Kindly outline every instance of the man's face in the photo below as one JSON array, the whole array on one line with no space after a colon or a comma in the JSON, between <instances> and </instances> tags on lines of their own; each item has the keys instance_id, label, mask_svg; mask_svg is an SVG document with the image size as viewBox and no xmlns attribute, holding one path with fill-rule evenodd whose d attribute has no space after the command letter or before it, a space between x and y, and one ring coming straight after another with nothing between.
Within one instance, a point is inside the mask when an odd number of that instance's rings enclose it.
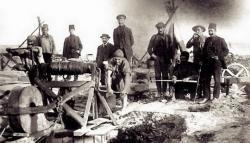
<instances>
[{"instance_id":1,"label":"man's face","mask_svg":"<svg viewBox=\"0 0 250 143\"><path fill-rule=\"evenodd\" d=\"M180 55L180 61L183 62L187 62L188 61L187 57L182 55L181 57Z\"/></svg>"},{"instance_id":2,"label":"man's face","mask_svg":"<svg viewBox=\"0 0 250 143\"><path fill-rule=\"evenodd\" d=\"M216 34L216 30L212 28L208 29L208 32L210 36L214 36Z\"/></svg>"},{"instance_id":3,"label":"man's face","mask_svg":"<svg viewBox=\"0 0 250 143\"><path fill-rule=\"evenodd\" d=\"M114 57L114 61L116 65L120 65L122 61L122 58L118 57Z\"/></svg>"},{"instance_id":4,"label":"man's face","mask_svg":"<svg viewBox=\"0 0 250 143\"><path fill-rule=\"evenodd\" d=\"M43 29L42 30L43 35L48 35L48 29L45 28Z\"/></svg>"},{"instance_id":5,"label":"man's face","mask_svg":"<svg viewBox=\"0 0 250 143\"><path fill-rule=\"evenodd\" d=\"M158 31L159 34L163 34L165 29L164 27L160 27L159 26Z\"/></svg>"},{"instance_id":6,"label":"man's face","mask_svg":"<svg viewBox=\"0 0 250 143\"><path fill-rule=\"evenodd\" d=\"M201 27L197 27L195 33L199 35L200 35L204 32L203 31Z\"/></svg>"},{"instance_id":7,"label":"man's face","mask_svg":"<svg viewBox=\"0 0 250 143\"><path fill-rule=\"evenodd\" d=\"M120 18L117 20L119 25L121 26L125 24L125 19L124 18Z\"/></svg>"},{"instance_id":8,"label":"man's face","mask_svg":"<svg viewBox=\"0 0 250 143\"><path fill-rule=\"evenodd\" d=\"M102 39L103 44L106 44L108 42L109 38L105 37L100 38Z\"/></svg>"},{"instance_id":9,"label":"man's face","mask_svg":"<svg viewBox=\"0 0 250 143\"><path fill-rule=\"evenodd\" d=\"M33 41L31 40L27 40L27 47L32 47L33 45Z\"/></svg>"},{"instance_id":10,"label":"man's face","mask_svg":"<svg viewBox=\"0 0 250 143\"><path fill-rule=\"evenodd\" d=\"M75 33L75 29L69 29L69 31L70 35L74 35Z\"/></svg>"}]
</instances>

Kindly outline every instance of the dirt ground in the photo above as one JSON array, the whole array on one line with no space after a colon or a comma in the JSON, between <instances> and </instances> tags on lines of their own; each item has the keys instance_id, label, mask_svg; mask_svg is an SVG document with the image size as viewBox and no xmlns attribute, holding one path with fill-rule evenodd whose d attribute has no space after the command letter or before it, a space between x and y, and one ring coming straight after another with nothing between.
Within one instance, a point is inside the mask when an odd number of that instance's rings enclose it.
<instances>
[{"instance_id":1,"label":"dirt ground","mask_svg":"<svg viewBox=\"0 0 250 143\"><path fill-rule=\"evenodd\" d=\"M210 106L209 111L205 112L190 112L189 108L196 105L191 101L179 100L166 102L165 100L160 99L146 102L142 101L134 102L130 102L127 108L124 112L118 112L114 113L114 114L118 121L119 125L119 129L126 128L131 128L135 126L143 124L143 119L145 114L152 113L158 115L154 117L157 121L157 117L162 117L179 116L185 120L185 131L181 135L181 139L178 141L184 143L196 142L207 143L205 142L214 143L239 143L246 143L250 142L250 102L247 95L243 92L235 92L231 91L230 95L226 96L222 94L219 100L208 105ZM1 96L5 93L5 92L12 89L17 86L28 86L26 77L24 73L11 72L0 72L0 83L3 83L0 87L0 108L3 108L2 104L6 103L7 98ZM6 121L6 117L0 117L0 127L1 129L8 124ZM110 137L117 137L117 131L112 132L114 133L110 133Z\"/></svg>"}]
</instances>

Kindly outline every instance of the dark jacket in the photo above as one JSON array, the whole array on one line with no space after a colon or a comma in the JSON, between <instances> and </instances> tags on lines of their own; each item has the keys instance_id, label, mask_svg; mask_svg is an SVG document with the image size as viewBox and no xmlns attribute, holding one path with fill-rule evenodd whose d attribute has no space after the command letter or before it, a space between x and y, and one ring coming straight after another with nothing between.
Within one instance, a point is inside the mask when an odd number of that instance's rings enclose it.
<instances>
[{"instance_id":1,"label":"dark jacket","mask_svg":"<svg viewBox=\"0 0 250 143\"><path fill-rule=\"evenodd\" d=\"M173 60L175 56L175 51L172 45L171 46L172 41L170 36L167 34L162 35L158 34L156 34L152 36L149 43L148 48L148 52L150 56L153 54L154 54L158 57L160 58L164 58L166 61L170 61L171 58Z\"/></svg>"},{"instance_id":2,"label":"dark jacket","mask_svg":"<svg viewBox=\"0 0 250 143\"><path fill-rule=\"evenodd\" d=\"M122 49L125 55L126 59L130 60L132 58L133 54L133 52L132 47L134 43L134 39L131 29L125 26L118 26L118 27L114 29L113 33L113 37L114 43L115 48L120 49Z\"/></svg>"},{"instance_id":3,"label":"dark jacket","mask_svg":"<svg viewBox=\"0 0 250 143\"><path fill-rule=\"evenodd\" d=\"M186 45L187 48L189 48L193 47L193 52L194 58L193 62L197 64L202 61L202 51L205 41L207 37L205 36L200 36L197 38L193 39L193 37L190 39Z\"/></svg>"},{"instance_id":4,"label":"dark jacket","mask_svg":"<svg viewBox=\"0 0 250 143\"><path fill-rule=\"evenodd\" d=\"M196 77L198 74L198 69L197 65L193 64L195 63L187 62L181 62L181 63L176 65L174 69L173 75L177 77L177 79L180 79L181 80L188 77Z\"/></svg>"},{"instance_id":5,"label":"dark jacket","mask_svg":"<svg viewBox=\"0 0 250 143\"><path fill-rule=\"evenodd\" d=\"M68 36L67 38L65 38L63 50L63 57L66 57L67 59L74 58L79 58L79 56L81 56L82 45L81 41L79 37L74 35L72 35ZM79 53L78 51L79 49Z\"/></svg>"},{"instance_id":6,"label":"dark jacket","mask_svg":"<svg viewBox=\"0 0 250 143\"><path fill-rule=\"evenodd\" d=\"M218 59L220 62L222 67L225 68L226 68L226 64L225 57L228 54L229 50L225 41L223 38L216 36L212 36L214 37L208 37L205 42L202 54L203 60L204 61L206 61L212 58L213 59Z\"/></svg>"},{"instance_id":7,"label":"dark jacket","mask_svg":"<svg viewBox=\"0 0 250 143\"><path fill-rule=\"evenodd\" d=\"M115 51L114 45L110 43L105 44L107 45L103 45L103 44L99 46L98 45L96 59L97 67L99 67L100 68L102 64L103 61L107 61L111 59L113 54Z\"/></svg>"}]
</instances>

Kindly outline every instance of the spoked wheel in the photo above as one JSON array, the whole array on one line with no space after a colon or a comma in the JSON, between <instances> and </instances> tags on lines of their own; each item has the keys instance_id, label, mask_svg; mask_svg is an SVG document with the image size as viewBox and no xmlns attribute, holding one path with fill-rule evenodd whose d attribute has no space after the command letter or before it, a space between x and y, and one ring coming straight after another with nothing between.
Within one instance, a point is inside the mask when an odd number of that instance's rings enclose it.
<instances>
[{"instance_id":1,"label":"spoked wheel","mask_svg":"<svg viewBox=\"0 0 250 143\"><path fill-rule=\"evenodd\" d=\"M241 64L237 63L233 63L229 65L228 68L223 70L222 73L222 78L230 78L228 77L236 78L240 78L249 77L249 72L246 67Z\"/></svg>"}]
</instances>

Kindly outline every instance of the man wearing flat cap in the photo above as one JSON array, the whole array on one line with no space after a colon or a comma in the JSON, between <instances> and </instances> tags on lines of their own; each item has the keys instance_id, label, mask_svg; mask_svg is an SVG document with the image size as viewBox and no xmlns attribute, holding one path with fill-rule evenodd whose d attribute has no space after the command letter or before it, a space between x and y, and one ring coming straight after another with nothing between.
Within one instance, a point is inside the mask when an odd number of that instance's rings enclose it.
<instances>
[{"instance_id":1,"label":"man wearing flat cap","mask_svg":"<svg viewBox=\"0 0 250 143\"><path fill-rule=\"evenodd\" d=\"M159 80L167 80L168 78L168 72L171 64L175 56L175 49L174 51L172 44L171 46L172 41L170 35L169 35L164 32L165 30L165 24L162 22L160 22L156 24L156 27L158 31L158 33L153 35L150 40L148 47L148 51L149 55L155 60L154 68L155 66L155 79L158 80L156 83L158 94L158 96L166 96L167 84L167 82Z\"/></svg>"},{"instance_id":2,"label":"man wearing flat cap","mask_svg":"<svg viewBox=\"0 0 250 143\"><path fill-rule=\"evenodd\" d=\"M113 94L113 91L120 92L117 96L120 96L122 100L122 110L124 110L126 108L127 104L127 95L129 91L130 87L131 79L131 71L130 66L127 60L124 56L124 54L122 50L121 49L117 49L113 54L113 57L109 62L108 72L107 85L109 93Z\"/></svg>"},{"instance_id":3,"label":"man wearing flat cap","mask_svg":"<svg viewBox=\"0 0 250 143\"><path fill-rule=\"evenodd\" d=\"M42 51L44 60L44 62L50 64L52 61L52 56L55 54L56 50L55 43L53 37L48 33L49 27L48 29L48 24L43 24L42 29L42 34L39 38L38 42L40 47L42 47ZM51 81L52 79L51 75L49 73L48 78L48 80Z\"/></svg>"},{"instance_id":4,"label":"man wearing flat cap","mask_svg":"<svg viewBox=\"0 0 250 143\"><path fill-rule=\"evenodd\" d=\"M116 17L119 25L118 27L114 29L113 33L113 37L114 43L115 48L120 49L124 52L125 58L131 63L132 58L133 54L133 52L132 47L134 43L134 38L131 29L125 25L126 16L122 14L121 14Z\"/></svg>"},{"instance_id":5,"label":"man wearing flat cap","mask_svg":"<svg viewBox=\"0 0 250 143\"><path fill-rule=\"evenodd\" d=\"M103 34L99 37L102 39L102 43L99 47L98 45L96 59L97 67L100 68L101 72L101 79L100 81L102 85L105 85L105 68L103 62L105 61L107 62L112 58L113 54L115 51L114 45L108 42L110 38L111 37L107 34Z\"/></svg>"},{"instance_id":6,"label":"man wearing flat cap","mask_svg":"<svg viewBox=\"0 0 250 143\"><path fill-rule=\"evenodd\" d=\"M207 37L203 34L206 30L207 29L203 26L201 25L197 25L192 28L192 29L194 32L194 33L191 39L187 42L186 47L189 48L193 47L193 63L197 65L197 67L201 67L202 59L202 51L205 41ZM197 91L197 98L202 98L202 91L203 85L201 84L205 83L202 81L203 79L201 76L200 79L199 85Z\"/></svg>"},{"instance_id":7,"label":"man wearing flat cap","mask_svg":"<svg viewBox=\"0 0 250 143\"><path fill-rule=\"evenodd\" d=\"M65 57L67 59L75 58L79 58L81 55L82 48L82 44L80 39L78 35L77 37L75 34L75 26L73 25L69 25L69 31L70 35L69 36L65 38L64 42L63 53L63 57ZM78 76L76 74L74 77L74 80L77 80ZM70 77L70 76L68 76L67 78L69 81Z\"/></svg>"},{"instance_id":8,"label":"man wearing flat cap","mask_svg":"<svg viewBox=\"0 0 250 143\"><path fill-rule=\"evenodd\" d=\"M225 69L226 68L225 59L224 59L227 55L229 51L226 43L224 39L216 35L216 24L214 23L210 23L208 28L208 32L210 36L206 39L203 50L202 55L202 60L203 62L202 67L202 71L201 73L204 78L204 93L205 99L199 103L204 103L210 100L212 100L210 94L210 86L211 78L213 75L214 79L214 86L213 97L215 100L219 98L221 86L220 87L221 79L221 67Z\"/></svg>"},{"instance_id":9,"label":"man wearing flat cap","mask_svg":"<svg viewBox=\"0 0 250 143\"><path fill-rule=\"evenodd\" d=\"M43 51L43 55L45 63L51 63L52 61L52 55L54 55L56 50L54 40L53 38L48 32L49 29L47 24L43 24L42 29L42 34L39 38L39 46L41 46Z\"/></svg>"}]
</instances>

